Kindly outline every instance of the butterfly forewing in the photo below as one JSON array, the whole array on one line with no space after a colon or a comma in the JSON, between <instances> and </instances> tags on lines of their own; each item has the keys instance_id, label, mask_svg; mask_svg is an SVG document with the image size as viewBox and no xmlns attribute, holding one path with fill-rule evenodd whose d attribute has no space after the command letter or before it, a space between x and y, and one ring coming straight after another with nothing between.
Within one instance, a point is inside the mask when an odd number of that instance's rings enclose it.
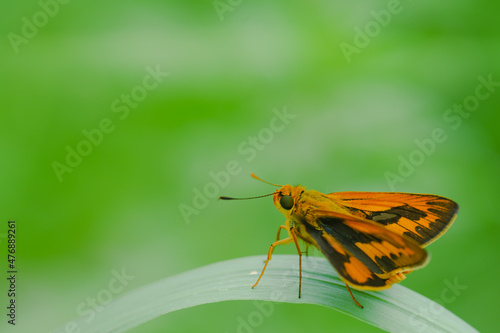
<instances>
[{"instance_id":1,"label":"butterfly forewing","mask_svg":"<svg viewBox=\"0 0 500 333\"><path fill-rule=\"evenodd\" d=\"M458 205L453 201L443 197L432 195L385 192L339 192L326 195L340 206L356 216L373 221L381 225L399 235L403 235L413 239L421 245L426 246L441 236L449 227L453 222L458 211Z\"/></svg>"}]
</instances>

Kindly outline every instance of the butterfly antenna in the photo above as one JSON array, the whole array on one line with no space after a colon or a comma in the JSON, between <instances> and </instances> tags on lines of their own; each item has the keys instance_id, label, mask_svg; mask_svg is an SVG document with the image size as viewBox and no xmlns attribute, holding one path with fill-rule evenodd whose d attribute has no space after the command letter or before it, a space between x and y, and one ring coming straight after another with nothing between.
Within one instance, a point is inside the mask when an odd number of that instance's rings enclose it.
<instances>
[{"instance_id":1,"label":"butterfly antenna","mask_svg":"<svg viewBox=\"0 0 500 333\"><path fill-rule=\"evenodd\" d=\"M267 181L263 180L257 176L255 174L251 173L251 176L256 179L263 182L273 186L281 187L284 185L279 185L271 183Z\"/></svg>"},{"instance_id":2,"label":"butterfly antenna","mask_svg":"<svg viewBox=\"0 0 500 333\"><path fill-rule=\"evenodd\" d=\"M265 197L272 195L276 193L276 191L265 195L251 197L241 198L228 197L224 196L220 196L219 199L224 200L242 200L253 199Z\"/></svg>"},{"instance_id":3,"label":"butterfly antenna","mask_svg":"<svg viewBox=\"0 0 500 333\"><path fill-rule=\"evenodd\" d=\"M224 200L243 200L259 198L270 196L276 193L278 191L274 191L274 192L264 195L251 197L241 198L228 197L224 196L219 197L219 199ZM263 182L273 186L282 187L282 185L279 185L271 183L261 179L255 175L256 174L251 173L251 176L256 179Z\"/></svg>"}]
</instances>

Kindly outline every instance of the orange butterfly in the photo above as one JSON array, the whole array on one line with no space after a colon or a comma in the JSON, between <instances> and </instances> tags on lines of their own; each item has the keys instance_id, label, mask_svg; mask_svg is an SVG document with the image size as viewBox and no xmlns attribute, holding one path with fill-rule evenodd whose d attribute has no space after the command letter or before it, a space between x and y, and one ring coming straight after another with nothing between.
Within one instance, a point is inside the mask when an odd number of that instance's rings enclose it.
<instances>
[{"instance_id":1,"label":"orange butterfly","mask_svg":"<svg viewBox=\"0 0 500 333\"><path fill-rule=\"evenodd\" d=\"M294 242L299 255L299 298L301 294L301 252L298 241L299 237L307 246L312 244L321 251L340 275L355 303L362 308L353 296L349 286L364 290L379 290L386 289L406 278L405 274L425 266L428 261L427 251L423 248L438 238L451 226L458 212L458 205L452 200L434 195L387 192L342 192L325 194L312 190L306 190L304 186L278 185L266 182L252 174L254 178L275 186L280 186L279 190L267 195L243 199L250 199L273 195L273 201L278 210L286 216L286 224L279 227L276 240L270 247L263 270L253 288L259 283L276 246ZM282 229L288 230L289 237L280 240L280 233ZM220 199L232 200L241 198L220 197Z\"/></svg>"}]
</instances>

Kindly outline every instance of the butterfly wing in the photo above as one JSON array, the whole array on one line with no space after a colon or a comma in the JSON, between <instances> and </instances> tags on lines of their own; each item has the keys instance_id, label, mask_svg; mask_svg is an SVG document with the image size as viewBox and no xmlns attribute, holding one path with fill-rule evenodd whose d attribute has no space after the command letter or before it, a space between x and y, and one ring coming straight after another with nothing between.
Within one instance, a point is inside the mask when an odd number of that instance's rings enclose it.
<instances>
[{"instance_id":1,"label":"butterfly wing","mask_svg":"<svg viewBox=\"0 0 500 333\"><path fill-rule=\"evenodd\" d=\"M397 234L406 236L412 238L422 246L426 246L434 241L438 238L450 227L454 220L459 209L458 204L451 200L446 198L434 195L402 193L392 192L339 192L326 195L338 205L356 216L373 221L387 228Z\"/></svg>"},{"instance_id":2,"label":"butterfly wing","mask_svg":"<svg viewBox=\"0 0 500 333\"><path fill-rule=\"evenodd\" d=\"M379 290L389 288L392 284L401 280L394 276L424 266L427 262L427 252L416 242L408 237L396 234L377 224L350 216L329 211L311 210L308 215L315 218L302 218L300 223L304 225L306 231L314 240L317 246L328 259L346 283L359 289Z\"/></svg>"}]
</instances>

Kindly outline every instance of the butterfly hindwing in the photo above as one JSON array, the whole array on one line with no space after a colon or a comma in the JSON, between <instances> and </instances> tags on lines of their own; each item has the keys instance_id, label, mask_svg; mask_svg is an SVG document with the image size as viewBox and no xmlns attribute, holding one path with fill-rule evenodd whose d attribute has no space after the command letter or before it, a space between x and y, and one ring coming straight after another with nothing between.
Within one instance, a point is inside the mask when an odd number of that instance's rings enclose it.
<instances>
[{"instance_id":1,"label":"butterfly hindwing","mask_svg":"<svg viewBox=\"0 0 500 333\"><path fill-rule=\"evenodd\" d=\"M398 235L374 223L343 214L326 211L312 211L310 216L314 216L314 221L301 220L306 230L316 242L319 248L347 283L360 289L387 289L395 280L390 278L399 273L411 270L425 265L427 258L427 252L414 241L404 236Z\"/></svg>"},{"instance_id":2,"label":"butterfly hindwing","mask_svg":"<svg viewBox=\"0 0 500 333\"><path fill-rule=\"evenodd\" d=\"M400 235L404 235L413 239L421 245L426 246L438 238L450 227L454 220L458 211L458 205L453 201L449 199L435 195L415 194L391 192L339 192L326 195L340 206L356 216L373 221Z\"/></svg>"}]
</instances>

